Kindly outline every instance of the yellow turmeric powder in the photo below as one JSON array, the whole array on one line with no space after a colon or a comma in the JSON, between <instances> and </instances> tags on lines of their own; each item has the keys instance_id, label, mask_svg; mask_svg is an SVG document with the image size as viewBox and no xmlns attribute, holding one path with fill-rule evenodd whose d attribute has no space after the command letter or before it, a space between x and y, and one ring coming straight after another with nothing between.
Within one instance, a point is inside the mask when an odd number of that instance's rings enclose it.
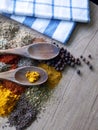
<instances>
[{"instance_id":1,"label":"yellow turmeric powder","mask_svg":"<svg viewBox=\"0 0 98 130\"><path fill-rule=\"evenodd\" d=\"M39 79L40 75L38 72L33 71L29 72L31 71L28 71L25 76L26 76L30 83L33 83Z\"/></svg>"},{"instance_id":2,"label":"yellow turmeric powder","mask_svg":"<svg viewBox=\"0 0 98 130\"><path fill-rule=\"evenodd\" d=\"M19 99L20 95L16 95L14 94L9 90L5 88L0 84L0 116L4 117L5 116L9 115L13 109L15 105L17 100Z\"/></svg>"},{"instance_id":3,"label":"yellow turmeric powder","mask_svg":"<svg viewBox=\"0 0 98 130\"><path fill-rule=\"evenodd\" d=\"M57 85L62 77L62 73L55 70L55 68L47 65L48 64L40 63L39 66L40 67L44 69L45 69L48 74L47 86L52 89L53 88Z\"/></svg>"}]
</instances>

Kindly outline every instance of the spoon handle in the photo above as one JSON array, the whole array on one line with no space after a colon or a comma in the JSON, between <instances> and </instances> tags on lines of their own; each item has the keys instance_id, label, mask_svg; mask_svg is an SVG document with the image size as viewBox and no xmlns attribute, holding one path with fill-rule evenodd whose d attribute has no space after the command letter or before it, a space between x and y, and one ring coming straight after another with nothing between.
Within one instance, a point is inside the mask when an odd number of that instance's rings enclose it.
<instances>
[{"instance_id":1,"label":"spoon handle","mask_svg":"<svg viewBox=\"0 0 98 130\"><path fill-rule=\"evenodd\" d=\"M25 47L17 48L4 50L0 50L0 55L5 54L14 54L23 56L28 57L29 57L29 53L28 55L27 49L28 47L26 45Z\"/></svg>"},{"instance_id":2,"label":"spoon handle","mask_svg":"<svg viewBox=\"0 0 98 130\"><path fill-rule=\"evenodd\" d=\"M1 72L0 75L0 79L4 79L12 81L16 82L15 81L15 77L14 79L15 75L14 77L15 73L15 70L9 70L11 71Z\"/></svg>"}]
</instances>

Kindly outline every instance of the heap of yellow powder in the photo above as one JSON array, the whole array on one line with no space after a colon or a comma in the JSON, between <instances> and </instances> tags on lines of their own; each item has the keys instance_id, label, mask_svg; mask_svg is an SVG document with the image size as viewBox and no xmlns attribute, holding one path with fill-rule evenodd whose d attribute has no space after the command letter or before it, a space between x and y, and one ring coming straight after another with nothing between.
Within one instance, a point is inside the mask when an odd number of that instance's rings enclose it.
<instances>
[{"instance_id":1,"label":"heap of yellow powder","mask_svg":"<svg viewBox=\"0 0 98 130\"><path fill-rule=\"evenodd\" d=\"M32 72L28 71L27 72L25 75L29 82L32 83L33 83L39 79L40 75L39 73L35 71L30 71Z\"/></svg>"},{"instance_id":2,"label":"heap of yellow powder","mask_svg":"<svg viewBox=\"0 0 98 130\"><path fill-rule=\"evenodd\" d=\"M62 73L58 71L56 71L54 67L48 66L47 64L41 63L40 62L39 67L40 67L44 69L45 69L48 74L47 86L50 88L54 88L59 82L62 77Z\"/></svg>"},{"instance_id":3,"label":"heap of yellow powder","mask_svg":"<svg viewBox=\"0 0 98 130\"><path fill-rule=\"evenodd\" d=\"M13 109L15 105L17 100L18 100L20 96L18 95L13 94L11 91L5 88L0 84L0 116L4 117L5 116L9 115Z\"/></svg>"}]
</instances>

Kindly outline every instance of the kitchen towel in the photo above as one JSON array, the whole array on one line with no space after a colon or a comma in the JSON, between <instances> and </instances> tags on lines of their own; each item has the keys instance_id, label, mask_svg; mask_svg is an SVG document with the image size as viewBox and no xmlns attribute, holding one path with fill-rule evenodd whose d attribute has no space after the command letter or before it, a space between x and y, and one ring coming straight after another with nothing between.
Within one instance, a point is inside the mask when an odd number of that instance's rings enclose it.
<instances>
[{"instance_id":1,"label":"kitchen towel","mask_svg":"<svg viewBox=\"0 0 98 130\"><path fill-rule=\"evenodd\" d=\"M89 1L87 0L3 0L0 4L0 11L4 11L2 12L7 13L18 15L26 16L30 16L42 18L54 19L67 20L85 22L89 21Z\"/></svg>"},{"instance_id":2,"label":"kitchen towel","mask_svg":"<svg viewBox=\"0 0 98 130\"><path fill-rule=\"evenodd\" d=\"M89 0L46 0L48 1L44 0L3 0L1 4L0 5L0 11L4 13L2 14L21 23L28 26L33 29L37 31L63 43L67 43L66 42L69 38L75 26L75 23L78 22L87 22L90 20L89 13Z\"/></svg>"}]
</instances>

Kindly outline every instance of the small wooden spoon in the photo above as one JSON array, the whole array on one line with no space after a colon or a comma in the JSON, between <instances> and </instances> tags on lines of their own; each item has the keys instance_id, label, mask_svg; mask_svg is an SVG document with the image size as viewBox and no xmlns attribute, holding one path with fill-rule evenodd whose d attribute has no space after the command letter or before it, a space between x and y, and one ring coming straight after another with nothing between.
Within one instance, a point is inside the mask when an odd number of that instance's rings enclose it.
<instances>
[{"instance_id":1,"label":"small wooden spoon","mask_svg":"<svg viewBox=\"0 0 98 130\"><path fill-rule=\"evenodd\" d=\"M26 86L32 86L39 85L47 81L48 77L47 72L43 69L39 67L31 66L24 66L26 67L22 67L12 70L0 73L0 79L4 79L9 80L18 84ZM38 79L36 82L32 83L29 82L25 75L27 71L35 71L39 73L40 75L39 81Z\"/></svg>"},{"instance_id":2,"label":"small wooden spoon","mask_svg":"<svg viewBox=\"0 0 98 130\"><path fill-rule=\"evenodd\" d=\"M28 45L24 47L12 49L2 50L0 50L0 55L3 54L15 54L31 58L37 60L47 60L51 59L55 57L59 54L59 50L60 50L56 45L48 43L33 43L32 45Z\"/></svg>"}]
</instances>

